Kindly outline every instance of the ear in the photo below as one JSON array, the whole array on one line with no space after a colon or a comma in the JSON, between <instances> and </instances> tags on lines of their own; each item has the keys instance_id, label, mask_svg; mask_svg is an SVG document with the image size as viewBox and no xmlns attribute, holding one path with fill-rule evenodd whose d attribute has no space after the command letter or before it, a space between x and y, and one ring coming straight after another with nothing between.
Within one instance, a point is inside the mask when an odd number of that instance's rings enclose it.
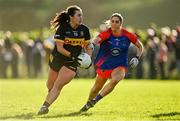
<instances>
[{"instance_id":1,"label":"ear","mask_svg":"<svg viewBox=\"0 0 180 121\"><path fill-rule=\"evenodd\" d=\"M70 20L74 17L70 15L70 17L69 15Z\"/></svg>"}]
</instances>

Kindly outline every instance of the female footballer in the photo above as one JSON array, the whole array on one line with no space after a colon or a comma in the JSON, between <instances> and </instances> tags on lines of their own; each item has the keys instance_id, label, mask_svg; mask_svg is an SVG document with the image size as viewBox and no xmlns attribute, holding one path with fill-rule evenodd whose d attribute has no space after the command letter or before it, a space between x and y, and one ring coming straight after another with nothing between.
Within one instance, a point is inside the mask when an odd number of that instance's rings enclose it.
<instances>
[{"instance_id":1,"label":"female footballer","mask_svg":"<svg viewBox=\"0 0 180 121\"><path fill-rule=\"evenodd\" d=\"M90 56L92 52L92 49L87 45L89 45L90 35L89 30L86 26L82 24L82 19L83 15L82 11L80 7L73 5L75 6L70 6L65 10L67 11L63 11L55 16L55 17L51 22L51 27L52 27L57 30L54 36L55 43L55 47L50 56L49 61L49 68L47 84L48 92L47 96L43 104L38 113L38 115L47 114L49 110L49 106L56 100L60 93L63 87L67 84L75 77L77 68L79 65L78 59L79 60L78 56L82 50L83 48Z\"/></svg>"},{"instance_id":2,"label":"female footballer","mask_svg":"<svg viewBox=\"0 0 180 121\"><path fill-rule=\"evenodd\" d=\"M123 18L120 13L114 13L110 18L110 26L107 30L102 32L98 35L94 41L95 44L100 44L100 48L94 64L95 64L97 74L95 83L91 89L87 103L82 107L80 111L82 112L86 111L90 108L92 107L100 100L111 92L112 92L115 87L121 79L122 80L125 76L126 71L127 73L128 63L128 49L131 43L133 43L137 48L137 53L136 57L132 58L130 62L130 66L133 68L136 67L142 54L143 50L143 46L141 42L137 39L136 35L127 31L126 29L122 28ZM104 85L110 77L110 81L104 87Z\"/></svg>"}]
</instances>

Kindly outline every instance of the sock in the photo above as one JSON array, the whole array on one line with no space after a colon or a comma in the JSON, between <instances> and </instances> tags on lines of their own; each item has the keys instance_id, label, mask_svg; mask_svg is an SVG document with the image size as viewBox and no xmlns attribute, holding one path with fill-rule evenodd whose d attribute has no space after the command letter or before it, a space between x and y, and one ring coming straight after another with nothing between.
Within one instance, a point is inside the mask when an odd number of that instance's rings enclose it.
<instances>
[{"instance_id":1,"label":"sock","mask_svg":"<svg viewBox=\"0 0 180 121\"><path fill-rule=\"evenodd\" d=\"M46 100L43 104L43 106L49 107L50 105Z\"/></svg>"},{"instance_id":2,"label":"sock","mask_svg":"<svg viewBox=\"0 0 180 121\"><path fill-rule=\"evenodd\" d=\"M97 102L103 98L99 93L95 98L96 102Z\"/></svg>"}]
</instances>

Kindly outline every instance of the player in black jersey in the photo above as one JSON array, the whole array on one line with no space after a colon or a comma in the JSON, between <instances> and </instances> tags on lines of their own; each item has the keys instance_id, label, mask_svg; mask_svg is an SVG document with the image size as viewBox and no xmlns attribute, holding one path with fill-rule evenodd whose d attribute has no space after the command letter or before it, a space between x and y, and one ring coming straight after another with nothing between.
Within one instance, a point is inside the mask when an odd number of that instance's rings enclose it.
<instances>
[{"instance_id":1,"label":"player in black jersey","mask_svg":"<svg viewBox=\"0 0 180 121\"><path fill-rule=\"evenodd\" d=\"M67 84L75 77L77 68L79 65L78 60L80 60L78 57L82 50L83 49L90 55L92 54L92 50L90 42L90 35L89 30L86 26L82 24L82 11L80 7L73 5L75 6L69 6L66 11L63 11L55 16L55 17L51 22L51 27L55 28L56 30L54 37L56 45L51 55L50 54L49 63L50 68L49 70L47 83L47 87L49 91L45 100L43 104L38 113L38 115L40 115L48 113L49 109L48 109L51 104L56 100L61 91L63 87Z\"/></svg>"}]
</instances>

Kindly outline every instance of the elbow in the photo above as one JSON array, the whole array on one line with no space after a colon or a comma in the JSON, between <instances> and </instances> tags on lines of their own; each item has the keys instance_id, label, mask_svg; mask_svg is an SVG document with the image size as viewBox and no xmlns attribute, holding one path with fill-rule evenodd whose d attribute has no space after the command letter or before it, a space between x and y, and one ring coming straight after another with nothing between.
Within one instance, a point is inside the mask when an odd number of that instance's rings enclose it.
<instances>
[{"instance_id":1,"label":"elbow","mask_svg":"<svg viewBox=\"0 0 180 121\"><path fill-rule=\"evenodd\" d=\"M141 46L141 50L143 54L144 48L144 47L142 43Z\"/></svg>"}]
</instances>

